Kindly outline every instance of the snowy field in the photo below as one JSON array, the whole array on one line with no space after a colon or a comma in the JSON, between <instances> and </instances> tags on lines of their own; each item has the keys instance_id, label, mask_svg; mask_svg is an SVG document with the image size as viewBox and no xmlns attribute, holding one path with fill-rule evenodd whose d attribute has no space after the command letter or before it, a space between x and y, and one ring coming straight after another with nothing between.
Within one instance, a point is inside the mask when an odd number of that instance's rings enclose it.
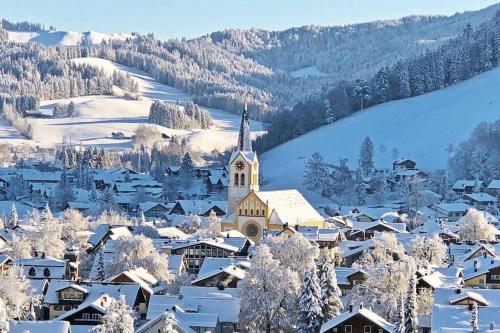
<instances>
[{"instance_id":1,"label":"snowy field","mask_svg":"<svg viewBox=\"0 0 500 333\"><path fill-rule=\"evenodd\" d=\"M189 100L190 96L175 88L160 84L143 72L105 60L96 58L81 58L75 59L75 63L86 63L102 68L109 75L118 70L129 73L139 84L139 92L142 97L140 101L129 100L121 97L113 96L88 96L59 100L41 101L41 111L47 114L51 114L55 103L62 103L67 104L72 100L80 116L76 118L57 118L31 119L35 126L35 136L33 141L23 140L15 130L0 123L0 138L1 142L24 143L42 146L50 146L64 142L86 145L97 145L116 150L131 148L131 140L117 140L111 138L111 132L122 132L127 136L131 136L138 125L147 122L150 106L153 100L158 99L174 103L178 101L182 104ZM200 151L209 152L215 149L222 151L226 148L236 144L240 120L240 116L213 109L207 109L212 117L214 124L210 129L202 130L176 130L154 125L162 132L170 136L186 137L193 148ZM251 121L251 128L255 136L263 133L262 123Z\"/></svg>"},{"instance_id":2,"label":"snowy field","mask_svg":"<svg viewBox=\"0 0 500 333\"><path fill-rule=\"evenodd\" d=\"M90 44L99 44L104 40L124 40L128 38L133 38L133 35L121 33L119 34L108 34L90 31L88 32L53 31L27 32L23 32L7 31L9 40L15 42L24 43L33 42L45 45L58 45L73 46L87 43Z\"/></svg>"},{"instance_id":3,"label":"snowy field","mask_svg":"<svg viewBox=\"0 0 500 333\"><path fill-rule=\"evenodd\" d=\"M308 67L302 68L292 72L290 72L291 75L296 78L312 76L320 77L321 76L326 76L328 75L320 71L317 67L318 66L310 66Z\"/></svg>"},{"instance_id":4,"label":"snowy field","mask_svg":"<svg viewBox=\"0 0 500 333\"><path fill-rule=\"evenodd\" d=\"M395 156L413 158L417 163L417 167L429 170L445 167L449 155L446 149L450 144L456 145L467 138L475 127L482 121L494 121L500 119L500 67L472 79L442 90L409 99L392 102L373 107L330 125L325 126L283 144L262 155L261 162L264 175L269 184L264 188L269 189L300 188L310 200L318 199L315 195L305 190L302 184L306 160L315 152L320 152L327 162L337 163L339 158L348 158L350 165L356 168L360 144L367 135L374 142L376 167L389 168Z\"/></svg>"}]
</instances>

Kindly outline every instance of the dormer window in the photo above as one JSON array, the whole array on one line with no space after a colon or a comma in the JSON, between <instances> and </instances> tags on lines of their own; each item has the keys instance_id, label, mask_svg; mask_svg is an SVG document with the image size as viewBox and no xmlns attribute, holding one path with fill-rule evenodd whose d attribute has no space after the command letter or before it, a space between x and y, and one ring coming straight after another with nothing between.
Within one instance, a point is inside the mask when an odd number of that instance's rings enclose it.
<instances>
[{"instance_id":1,"label":"dormer window","mask_svg":"<svg viewBox=\"0 0 500 333\"><path fill-rule=\"evenodd\" d=\"M30 276L34 276L36 275L36 271L35 271L34 267L31 267L29 270L28 275Z\"/></svg>"},{"instance_id":2,"label":"dormer window","mask_svg":"<svg viewBox=\"0 0 500 333\"><path fill-rule=\"evenodd\" d=\"M46 277L50 277L51 273L49 268L45 268L43 272L44 276Z\"/></svg>"}]
</instances>

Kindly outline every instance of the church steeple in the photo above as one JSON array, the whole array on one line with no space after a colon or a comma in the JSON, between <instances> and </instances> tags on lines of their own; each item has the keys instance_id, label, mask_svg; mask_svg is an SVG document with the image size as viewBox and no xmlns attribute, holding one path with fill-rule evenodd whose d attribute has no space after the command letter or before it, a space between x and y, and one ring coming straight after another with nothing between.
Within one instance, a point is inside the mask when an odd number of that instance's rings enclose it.
<instances>
[{"instance_id":1,"label":"church steeple","mask_svg":"<svg viewBox=\"0 0 500 333\"><path fill-rule=\"evenodd\" d=\"M251 139L250 134L248 114L247 107L247 101L245 100L244 108L242 114L241 123L239 133L237 148L237 150L242 151L252 151Z\"/></svg>"}]
</instances>

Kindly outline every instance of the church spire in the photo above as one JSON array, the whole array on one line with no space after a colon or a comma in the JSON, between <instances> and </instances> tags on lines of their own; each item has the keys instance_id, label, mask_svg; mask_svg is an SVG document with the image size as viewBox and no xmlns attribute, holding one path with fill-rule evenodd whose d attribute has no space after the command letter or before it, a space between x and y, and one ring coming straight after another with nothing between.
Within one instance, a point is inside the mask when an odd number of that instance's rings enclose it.
<instances>
[{"instance_id":1,"label":"church spire","mask_svg":"<svg viewBox=\"0 0 500 333\"><path fill-rule=\"evenodd\" d=\"M252 151L251 139L250 134L249 123L247 107L247 102L245 98L245 100L244 107L242 115L241 123L239 133L238 141L237 150L242 151Z\"/></svg>"}]
</instances>

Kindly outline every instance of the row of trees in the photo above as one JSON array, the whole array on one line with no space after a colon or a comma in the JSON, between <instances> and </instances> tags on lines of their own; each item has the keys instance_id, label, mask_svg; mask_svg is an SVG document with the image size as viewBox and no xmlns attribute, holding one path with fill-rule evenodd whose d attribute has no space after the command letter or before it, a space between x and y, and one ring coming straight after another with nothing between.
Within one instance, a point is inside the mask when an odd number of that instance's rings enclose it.
<instances>
[{"instance_id":1,"label":"row of trees","mask_svg":"<svg viewBox=\"0 0 500 333\"><path fill-rule=\"evenodd\" d=\"M379 68L375 75L368 79L362 78L351 81L341 81L329 88L325 88L301 102L297 103L292 110L286 110L274 116L267 134L256 139L256 149L260 152L266 151L280 144L320 126L334 122L346 116L370 106L394 100L403 99L450 86L496 67L500 64L500 12L490 21L483 24L474 30L470 24L466 26L462 34L443 43L439 48L397 63Z\"/></svg>"},{"instance_id":2,"label":"row of trees","mask_svg":"<svg viewBox=\"0 0 500 333\"><path fill-rule=\"evenodd\" d=\"M72 169L81 167L98 168L98 169L111 167L111 157L105 149L95 147L86 147L82 149L79 149L75 146L64 145L57 148L55 154L55 158L62 163L65 168Z\"/></svg>"},{"instance_id":3,"label":"row of trees","mask_svg":"<svg viewBox=\"0 0 500 333\"><path fill-rule=\"evenodd\" d=\"M73 101L70 101L67 105L65 104L58 103L54 104L53 111L53 117L78 117L78 113L76 109Z\"/></svg>"},{"instance_id":4,"label":"row of trees","mask_svg":"<svg viewBox=\"0 0 500 333\"><path fill-rule=\"evenodd\" d=\"M152 104L150 108L149 118L149 122L173 129L183 129L200 128L205 129L210 127L211 121L208 111L202 110L195 104L191 101L184 107L178 106L180 105L156 100Z\"/></svg>"}]
</instances>

